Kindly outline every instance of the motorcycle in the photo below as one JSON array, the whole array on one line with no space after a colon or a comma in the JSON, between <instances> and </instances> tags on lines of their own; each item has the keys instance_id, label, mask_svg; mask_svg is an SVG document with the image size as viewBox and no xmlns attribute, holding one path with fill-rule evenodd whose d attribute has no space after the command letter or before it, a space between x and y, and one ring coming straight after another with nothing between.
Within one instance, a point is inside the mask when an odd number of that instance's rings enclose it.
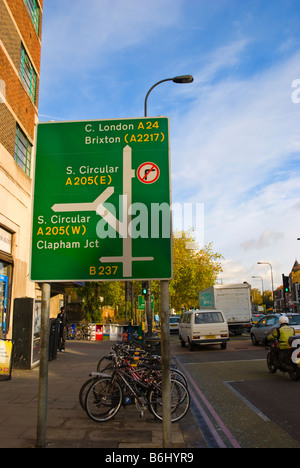
<instances>
[{"instance_id":1,"label":"motorcycle","mask_svg":"<svg viewBox=\"0 0 300 468\"><path fill-rule=\"evenodd\" d=\"M270 373L275 374L277 370L288 373L291 380L296 381L300 381L300 349L298 349L300 342L299 337L294 336L289 338L289 344L292 348L285 350L280 350L278 346L278 341L274 340L271 344L267 356L267 365Z\"/></svg>"}]
</instances>

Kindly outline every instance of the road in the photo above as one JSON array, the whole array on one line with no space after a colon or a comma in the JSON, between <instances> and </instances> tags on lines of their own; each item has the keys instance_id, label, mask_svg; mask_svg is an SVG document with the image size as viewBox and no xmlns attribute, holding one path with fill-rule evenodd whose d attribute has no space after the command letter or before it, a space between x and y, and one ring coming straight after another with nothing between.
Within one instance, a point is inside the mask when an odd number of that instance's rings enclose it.
<instances>
[{"instance_id":1,"label":"road","mask_svg":"<svg viewBox=\"0 0 300 468\"><path fill-rule=\"evenodd\" d=\"M300 382L292 382L287 374L278 373L271 376L266 365L266 349L262 346L254 347L247 335L232 338L228 345L226 350L221 350L219 346L201 347L192 352L180 345L178 335L171 335L171 350L173 362L185 373L189 381L189 386L192 398L192 409L202 430L207 443L209 447L232 448L300 448L300 407L298 402L300 391Z\"/></svg>"}]
</instances>

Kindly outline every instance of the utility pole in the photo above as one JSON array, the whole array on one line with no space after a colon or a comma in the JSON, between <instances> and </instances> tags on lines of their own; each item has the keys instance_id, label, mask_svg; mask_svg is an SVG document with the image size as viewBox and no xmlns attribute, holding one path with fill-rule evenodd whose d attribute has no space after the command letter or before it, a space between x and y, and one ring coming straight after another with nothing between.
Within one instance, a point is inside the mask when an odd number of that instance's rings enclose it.
<instances>
[{"instance_id":1,"label":"utility pole","mask_svg":"<svg viewBox=\"0 0 300 468\"><path fill-rule=\"evenodd\" d=\"M46 444L47 413L48 387L48 372L49 350L50 312L50 297L51 287L49 284L43 283L42 288L42 298L41 321L40 353L39 380L38 408L37 429L37 439L36 444L37 448L45 448Z\"/></svg>"},{"instance_id":2,"label":"utility pole","mask_svg":"<svg viewBox=\"0 0 300 468\"><path fill-rule=\"evenodd\" d=\"M162 366L162 374L163 378L162 383L162 411L163 419L162 424L163 448L172 448L171 427L171 394L170 359L170 342L169 319L169 280L162 280L161 283L161 344Z\"/></svg>"}]
</instances>

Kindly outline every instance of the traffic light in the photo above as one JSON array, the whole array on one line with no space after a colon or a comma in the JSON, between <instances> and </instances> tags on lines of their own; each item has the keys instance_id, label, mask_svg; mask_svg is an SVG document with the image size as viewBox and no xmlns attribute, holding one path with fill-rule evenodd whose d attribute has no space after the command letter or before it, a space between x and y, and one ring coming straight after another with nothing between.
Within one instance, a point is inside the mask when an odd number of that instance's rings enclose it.
<instances>
[{"instance_id":1,"label":"traffic light","mask_svg":"<svg viewBox=\"0 0 300 468\"><path fill-rule=\"evenodd\" d=\"M290 289L289 282L289 278L288 276L282 275L283 281L283 289L284 293L288 293Z\"/></svg>"},{"instance_id":2,"label":"traffic light","mask_svg":"<svg viewBox=\"0 0 300 468\"><path fill-rule=\"evenodd\" d=\"M146 296L148 288L148 283L147 281L143 281L142 284L142 293L145 297Z\"/></svg>"}]
</instances>

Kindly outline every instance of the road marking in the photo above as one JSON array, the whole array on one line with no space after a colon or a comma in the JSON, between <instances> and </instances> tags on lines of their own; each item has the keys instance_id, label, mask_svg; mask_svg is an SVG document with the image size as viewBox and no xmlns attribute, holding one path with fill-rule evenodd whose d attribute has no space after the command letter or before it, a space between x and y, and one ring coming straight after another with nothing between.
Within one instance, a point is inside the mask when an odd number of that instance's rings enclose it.
<instances>
[{"instance_id":1,"label":"road marking","mask_svg":"<svg viewBox=\"0 0 300 468\"><path fill-rule=\"evenodd\" d=\"M264 421L266 422L270 422L271 420L254 405L235 389L232 387L231 383L237 382L239 381L223 381L223 384L231 391L253 411Z\"/></svg>"},{"instance_id":2,"label":"road marking","mask_svg":"<svg viewBox=\"0 0 300 468\"><path fill-rule=\"evenodd\" d=\"M196 365L198 366L208 364L212 365L213 364L219 364L219 363L223 364L230 363L238 363L255 362L259 362L264 361L265 363L265 359L251 359L247 360L235 360L217 361L213 361L195 362L185 362L184 364L185 366L192 365Z\"/></svg>"},{"instance_id":3,"label":"road marking","mask_svg":"<svg viewBox=\"0 0 300 468\"><path fill-rule=\"evenodd\" d=\"M241 448L241 447L230 431L216 412L212 406L201 391L189 372L184 368L181 363L175 355L174 357L177 363L181 369L185 374L189 382L193 387L195 391L198 396L202 401L206 409L210 414L231 444L233 448ZM227 448L217 432L212 422L205 413L197 398L191 391L191 395L198 408L209 427L214 437L220 448Z\"/></svg>"}]
</instances>

